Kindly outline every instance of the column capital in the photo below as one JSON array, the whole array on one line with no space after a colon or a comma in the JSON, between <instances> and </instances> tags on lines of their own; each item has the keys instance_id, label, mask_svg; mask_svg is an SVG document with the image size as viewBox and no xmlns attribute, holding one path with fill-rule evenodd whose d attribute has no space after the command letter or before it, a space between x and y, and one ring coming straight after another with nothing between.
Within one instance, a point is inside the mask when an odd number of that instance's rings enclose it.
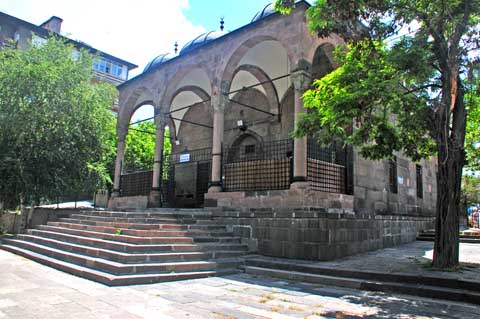
<instances>
[{"instance_id":1,"label":"column capital","mask_svg":"<svg viewBox=\"0 0 480 319\"><path fill-rule=\"evenodd\" d=\"M294 89L297 91L303 92L310 88L311 82L311 74L308 72L304 70L296 70L291 73L290 76L294 86Z\"/></svg>"}]
</instances>

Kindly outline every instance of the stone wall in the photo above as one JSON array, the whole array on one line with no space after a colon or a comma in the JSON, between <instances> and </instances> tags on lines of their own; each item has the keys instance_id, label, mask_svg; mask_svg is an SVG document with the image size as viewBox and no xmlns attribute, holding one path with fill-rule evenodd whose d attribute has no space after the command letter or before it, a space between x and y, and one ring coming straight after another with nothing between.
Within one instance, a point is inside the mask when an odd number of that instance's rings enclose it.
<instances>
[{"instance_id":1,"label":"stone wall","mask_svg":"<svg viewBox=\"0 0 480 319\"><path fill-rule=\"evenodd\" d=\"M109 199L108 204L108 208L111 209L136 209L140 210L145 209L148 207L148 196L128 196L126 197L114 197Z\"/></svg>"},{"instance_id":2,"label":"stone wall","mask_svg":"<svg viewBox=\"0 0 480 319\"><path fill-rule=\"evenodd\" d=\"M235 236L241 236L243 242L249 245L250 249L266 256L318 260L330 260L354 254L388 247L414 241L419 231L433 227L433 218L425 217L364 214L356 214L346 209L323 209L315 208L293 209L280 208L274 209L265 208L261 209L243 210L243 212L231 211L217 213L218 220L227 225L230 231L234 232Z\"/></svg>"},{"instance_id":3,"label":"stone wall","mask_svg":"<svg viewBox=\"0 0 480 319\"><path fill-rule=\"evenodd\" d=\"M59 218L66 218L73 214L86 209L84 208L58 208L30 207L22 209L21 213L13 212L0 212L0 225L6 232L15 234L24 232L27 229L36 227L40 225L45 225L49 221L58 221Z\"/></svg>"},{"instance_id":4,"label":"stone wall","mask_svg":"<svg viewBox=\"0 0 480 319\"><path fill-rule=\"evenodd\" d=\"M300 186L286 190L261 191L241 192L225 192L209 193L205 194L205 207L223 207L235 209L242 211L249 209L263 208L268 209L293 209L298 208L302 209L308 207L322 207L345 210L353 214L353 196L344 194L320 192L312 190L306 182L304 187Z\"/></svg>"},{"instance_id":5,"label":"stone wall","mask_svg":"<svg viewBox=\"0 0 480 319\"><path fill-rule=\"evenodd\" d=\"M388 160L375 161L364 159L355 151L354 170L354 182L355 212L364 213L374 212L378 214L382 214L418 216L434 216L435 212L437 188L436 181L436 172L437 170L436 159L432 158L421 161L417 164L422 166L423 170L423 198L417 197L416 164L401 154L397 154L397 175L398 189L397 193L390 192L389 183L389 164Z\"/></svg>"},{"instance_id":6,"label":"stone wall","mask_svg":"<svg viewBox=\"0 0 480 319\"><path fill-rule=\"evenodd\" d=\"M17 227L16 226L16 225L20 224L16 221L20 219L20 215L15 212L5 211L0 211L0 235L2 232L13 233L14 233Z\"/></svg>"}]
</instances>

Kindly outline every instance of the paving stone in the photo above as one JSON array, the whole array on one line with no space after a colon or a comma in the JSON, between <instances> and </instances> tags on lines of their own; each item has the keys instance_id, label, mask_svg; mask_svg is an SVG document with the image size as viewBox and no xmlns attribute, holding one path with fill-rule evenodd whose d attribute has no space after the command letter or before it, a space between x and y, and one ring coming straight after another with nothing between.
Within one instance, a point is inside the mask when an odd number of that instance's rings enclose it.
<instances>
[{"instance_id":1,"label":"paving stone","mask_svg":"<svg viewBox=\"0 0 480 319\"><path fill-rule=\"evenodd\" d=\"M10 299L0 299L0 309L3 308L11 307L16 306L17 306L17 302L14 301Z\"/></svg>"},{"instance_id":2,"label":"paving stone","mask_svg":"<svg viewBox=\"0 0 480 319\"><path fill-rule=\"evenodd\" d=\"M125 287L109 287L60 272L33 262L26 262L23 258L0 250L1 287L5 293L0 295L4 307L0 309L0 318L72 319L152 318L173 319L184 318L214 319L305 318L360 318L414 318L418 319L433 318L480 318L480 309L476 306L458 302L436 301L425 298L368 292L351 289L344 289L273 280L265 277L255 277L243 274L215 278L197 279L187 281ZM29 287L21 280L22 289L15 289L15 278L31 278L34 284ZM262 294L267 301L261 303ZM265 297L272 294L273 300ZM41 301L50 299L49 303Z\"/></svg>"}]
</instances>

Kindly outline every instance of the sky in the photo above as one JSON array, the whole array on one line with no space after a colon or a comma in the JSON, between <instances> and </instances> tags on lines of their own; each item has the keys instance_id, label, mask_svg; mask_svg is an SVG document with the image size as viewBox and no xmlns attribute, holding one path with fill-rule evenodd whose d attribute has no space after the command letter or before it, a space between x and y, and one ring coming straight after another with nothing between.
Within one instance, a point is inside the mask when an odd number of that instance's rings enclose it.
<instances>
[{"instance_id":1,"label":"sky","mask_svg":"<svg viewBox=\"0 0 480 319\"><path fill-rule=\"evenodd\" d=\"M55 15L63 19L62 34L76 40L80 40L98 49L138 65L138 69L131 72L130 78L142 71L146 64L156 56L163 53L173 52L175 40L179 43L179 50L186 43L202 33L219 29L221 16L225 18L225 30L234 30L250 22L253 16L267 4L273 0L138 0L131 1L121 0L0 0L0 11L38 25Z\"/></svg>"},{"instance_id":2,"label":"sky","mask_svg":"<svg viewBox=\"0 0 480 319\"><path fill-rule=\"evenodd\" d=\"M0 11L29 22L38 25L44 22L54 15L63 19L61 34L76 40L84 42L97 49L138 65L137 69L130 71L129 79L142 72L146 64L158 55L164 53L173 53L175 40L179 45L179 50L189 41L201 34L208 31L219 30L221 16L225 21L225 29L231 31L249 23L255 14L274 0L137 0L131 1L122 0L0 0ZM133 122L153 116L153 107L141 107L134 115L131 120Z\"/></svg>"}]
</instances>

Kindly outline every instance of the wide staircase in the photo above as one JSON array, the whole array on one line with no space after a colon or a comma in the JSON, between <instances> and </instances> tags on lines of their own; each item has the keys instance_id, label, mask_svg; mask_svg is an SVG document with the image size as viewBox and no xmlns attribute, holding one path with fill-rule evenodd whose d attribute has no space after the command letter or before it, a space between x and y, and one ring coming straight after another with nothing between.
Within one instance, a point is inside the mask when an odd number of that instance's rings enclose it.
<instances>
[{"instance_id":1,"label":"wide staircase","mask_svg":"<svg viewBox=\"0 0 480 319\"><path fill-rule=\"evenodd\" d=\"M240 239L227 230L225 225L219 225L212 217L212 213L204 210L173 210L163 209L158 211L128 212L100 211L85 210L34 229L30 229L24 234L20 234L13 238L4 238L1 248L63 271L112 286L136 284L144 284L175 280L197 278L234 273L243 261L242 256L247 253L247 246L241 244Z\"/></svg>"},{"instance_id":2,"label":"wide staircase","mask_svg":"<svg viewBox=\"0 0 480 319\"><path fill-rule=\"evenodd\" d=\"M480 231L471 229L466 229L468 230L460 231L459 234L459 240L461 243L480 244ZM417 237L416 239L420 241L434 241L435 239L435 230L425 230L421 232L420 232Z\"/></svg>"}]
</instances>

